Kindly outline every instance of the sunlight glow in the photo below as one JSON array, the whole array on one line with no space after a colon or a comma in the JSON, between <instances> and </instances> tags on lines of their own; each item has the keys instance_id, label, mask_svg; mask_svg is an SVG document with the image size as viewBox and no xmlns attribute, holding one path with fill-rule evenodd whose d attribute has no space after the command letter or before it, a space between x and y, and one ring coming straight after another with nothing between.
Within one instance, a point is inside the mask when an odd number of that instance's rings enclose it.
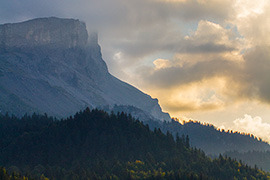
<instances>
[{"instance_id":1,"label":"sunlight glow","mask_svg":"<svg viewBox=\"0 0 270 180\"><path fill-rule=\"evenodd\" d=\"M251 0L237 0L235 4L235 6L237 10L237 18L244 18L253 14L262 14L264 12L264 8L268 1L269 0L259 0L255 1Z\"/></svg>"}]
</instances>

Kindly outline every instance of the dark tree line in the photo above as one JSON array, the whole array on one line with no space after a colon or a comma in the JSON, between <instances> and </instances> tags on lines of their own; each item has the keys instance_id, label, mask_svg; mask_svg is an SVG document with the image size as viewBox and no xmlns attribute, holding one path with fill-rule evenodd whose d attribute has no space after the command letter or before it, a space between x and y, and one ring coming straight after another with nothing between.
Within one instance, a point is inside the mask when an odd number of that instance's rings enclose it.
<instances>
[{"instance_id":1,"label":"dark tree line","mask_svg":"<svg viewBox=\"0 0 270 180\"><path fill-rule=\"evenodd\" d=\"M232 159L221 156L219 158L212 160L204 154L201 150L190 147L190 138L187 136L182 136L176 135L176 139L169 131L164 135L160 129L150 130L148 126L124 113L110 114L96 109L92 110L88 109L77 113L67 119L57 120L46 115L39 115L25 116L21 118L11 117L7 115L0 117L0 135L1 139L0 146L0 165L7 167L15 166L21 174L28 174L32 178L40 178L42 174L51 179L163 179L253 179L269 179L269 175L258 169L252 168L236 161Z\"/></svg>"},{"instance_id":2,"label":"dark tree line","mask_svg":"<svg viewBox=\"0 0 270 180\"><path fill-rule=\"evenodd\" d=\"M229 151L224 154L226 155L235 158L238 160L248 164L254 167L255 166L257 166L259 168L261 168L266 171L270 172L270 151L255 151L241 152L243 153L236 151Z\"/></svg>"}]
</instances>

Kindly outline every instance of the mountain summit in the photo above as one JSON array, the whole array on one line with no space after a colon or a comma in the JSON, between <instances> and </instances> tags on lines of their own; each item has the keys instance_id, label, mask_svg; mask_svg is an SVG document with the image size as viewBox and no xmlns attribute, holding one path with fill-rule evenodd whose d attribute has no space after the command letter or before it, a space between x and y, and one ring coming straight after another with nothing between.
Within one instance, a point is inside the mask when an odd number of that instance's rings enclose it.
<instances>
[{"instance_id":1,"label":"mountain summit","mask_svg":"<svg viewBox=\"0 0 270 180\"><path fill-rule=\"evenodd\" d=\"M45 46L49 47L58 48L66 48L83 47L87 44L88 34L86 29L86 25L78 20L65 19L61 19L52 17L53 18L44 18L36 19L28 21L21 23L9 24L5 24L0 26L0 30L1 48L32 48Z\"/></svg>"},{"instance_id":2,"label":"mountain summit","mask_svg":"<svg viewBox=\"0 0 270 180\"><path fill-rule=\"evenodd\" d=\"M40 18L18 23L0 25L0 110L2 113L9 112L18 115L35 112L40 113L47 113L54 116L61 117L68 116L88 106L92 108L105 106L124 105L132 106L138 108L151 115L154 119L165 120L169 120L170 116L166 113L162 112L157 99L153 99L134 87L116 78L109 73L106 64L102 58L101 51L96 33L90 33L89 38L85 23L78 20L50 17L52 18Z\"/></svg>"}]
</instances>

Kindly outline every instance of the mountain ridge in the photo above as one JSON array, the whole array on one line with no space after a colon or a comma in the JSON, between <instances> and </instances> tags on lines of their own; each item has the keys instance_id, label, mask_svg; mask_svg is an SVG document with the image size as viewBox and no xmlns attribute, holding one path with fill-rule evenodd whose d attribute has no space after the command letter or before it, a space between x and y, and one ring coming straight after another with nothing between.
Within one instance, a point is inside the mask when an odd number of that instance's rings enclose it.
<instances>
[{"instance_id":1,"label":"mountain ridge","mask_svg":"<svg viewBox=\"0 0 270 180\"><path fill-rule=\"evenodd\" d=\"M70 115L89 106L93 108L98 106L131 105L141 109L150 114L156 119L163 120L170 120L169 114L162 112L157 99L153 99L148 95L111 75L108 71L107 65L102 58L101 49L98 43L98 37L96 33L92 33L88 36L85 24L78 20L50 17L52 18L39 18L20 23L0 25L1 52L0 57L0 109L2 113L9 112L18 115L22 115L26 113L47 113L54 116L63 117Z\"/></svg>"}]
</instances>

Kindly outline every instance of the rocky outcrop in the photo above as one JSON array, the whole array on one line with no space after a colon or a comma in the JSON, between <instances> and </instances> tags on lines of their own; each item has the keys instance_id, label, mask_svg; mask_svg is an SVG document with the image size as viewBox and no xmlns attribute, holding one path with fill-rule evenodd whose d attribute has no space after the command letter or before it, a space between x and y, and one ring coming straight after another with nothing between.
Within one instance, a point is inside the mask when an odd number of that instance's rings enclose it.
<instances>
[{"instance_id":1,"label":"rocky outcrop","mask_svg":"<svg viewBox=\"0 0 270 180\"><path fill-rule=\"evenodd\" d=\"M31 48L35 47L44 46L55 48L64 48L83 47L86 45L88 37L85 24L78 20L68 19L62 19L51 17L53 18L43 18L32 20L27 21L22 23L9 24L5 24L0 26L0 36L1 48Z\"/></svg>"},{"instance_id":2,"label":"rocky outcrop","mask_svg":"<svg viewBox=\"0 0 270 180\"><path fill-rule=\"evenodd\" d=\"M72 114L88 106L92 108L106 106L122 105L133 106L140 109L149 114L156 119L165 120L171 119L168 114L162 112L157 100L144 93L132 86L116 78L109 73L106 64L102 58L101 49L98 43L98 38L96 33L90 33L88 41L88 34L84 23L77 20L70 19L50 18L40 18L21 23L0 25L1 50L0 57L0 110L2 113L9 112L18 115L35 112L40 113L46 113L53 116L64 117Z\"/></svg>"}]
</instances>

